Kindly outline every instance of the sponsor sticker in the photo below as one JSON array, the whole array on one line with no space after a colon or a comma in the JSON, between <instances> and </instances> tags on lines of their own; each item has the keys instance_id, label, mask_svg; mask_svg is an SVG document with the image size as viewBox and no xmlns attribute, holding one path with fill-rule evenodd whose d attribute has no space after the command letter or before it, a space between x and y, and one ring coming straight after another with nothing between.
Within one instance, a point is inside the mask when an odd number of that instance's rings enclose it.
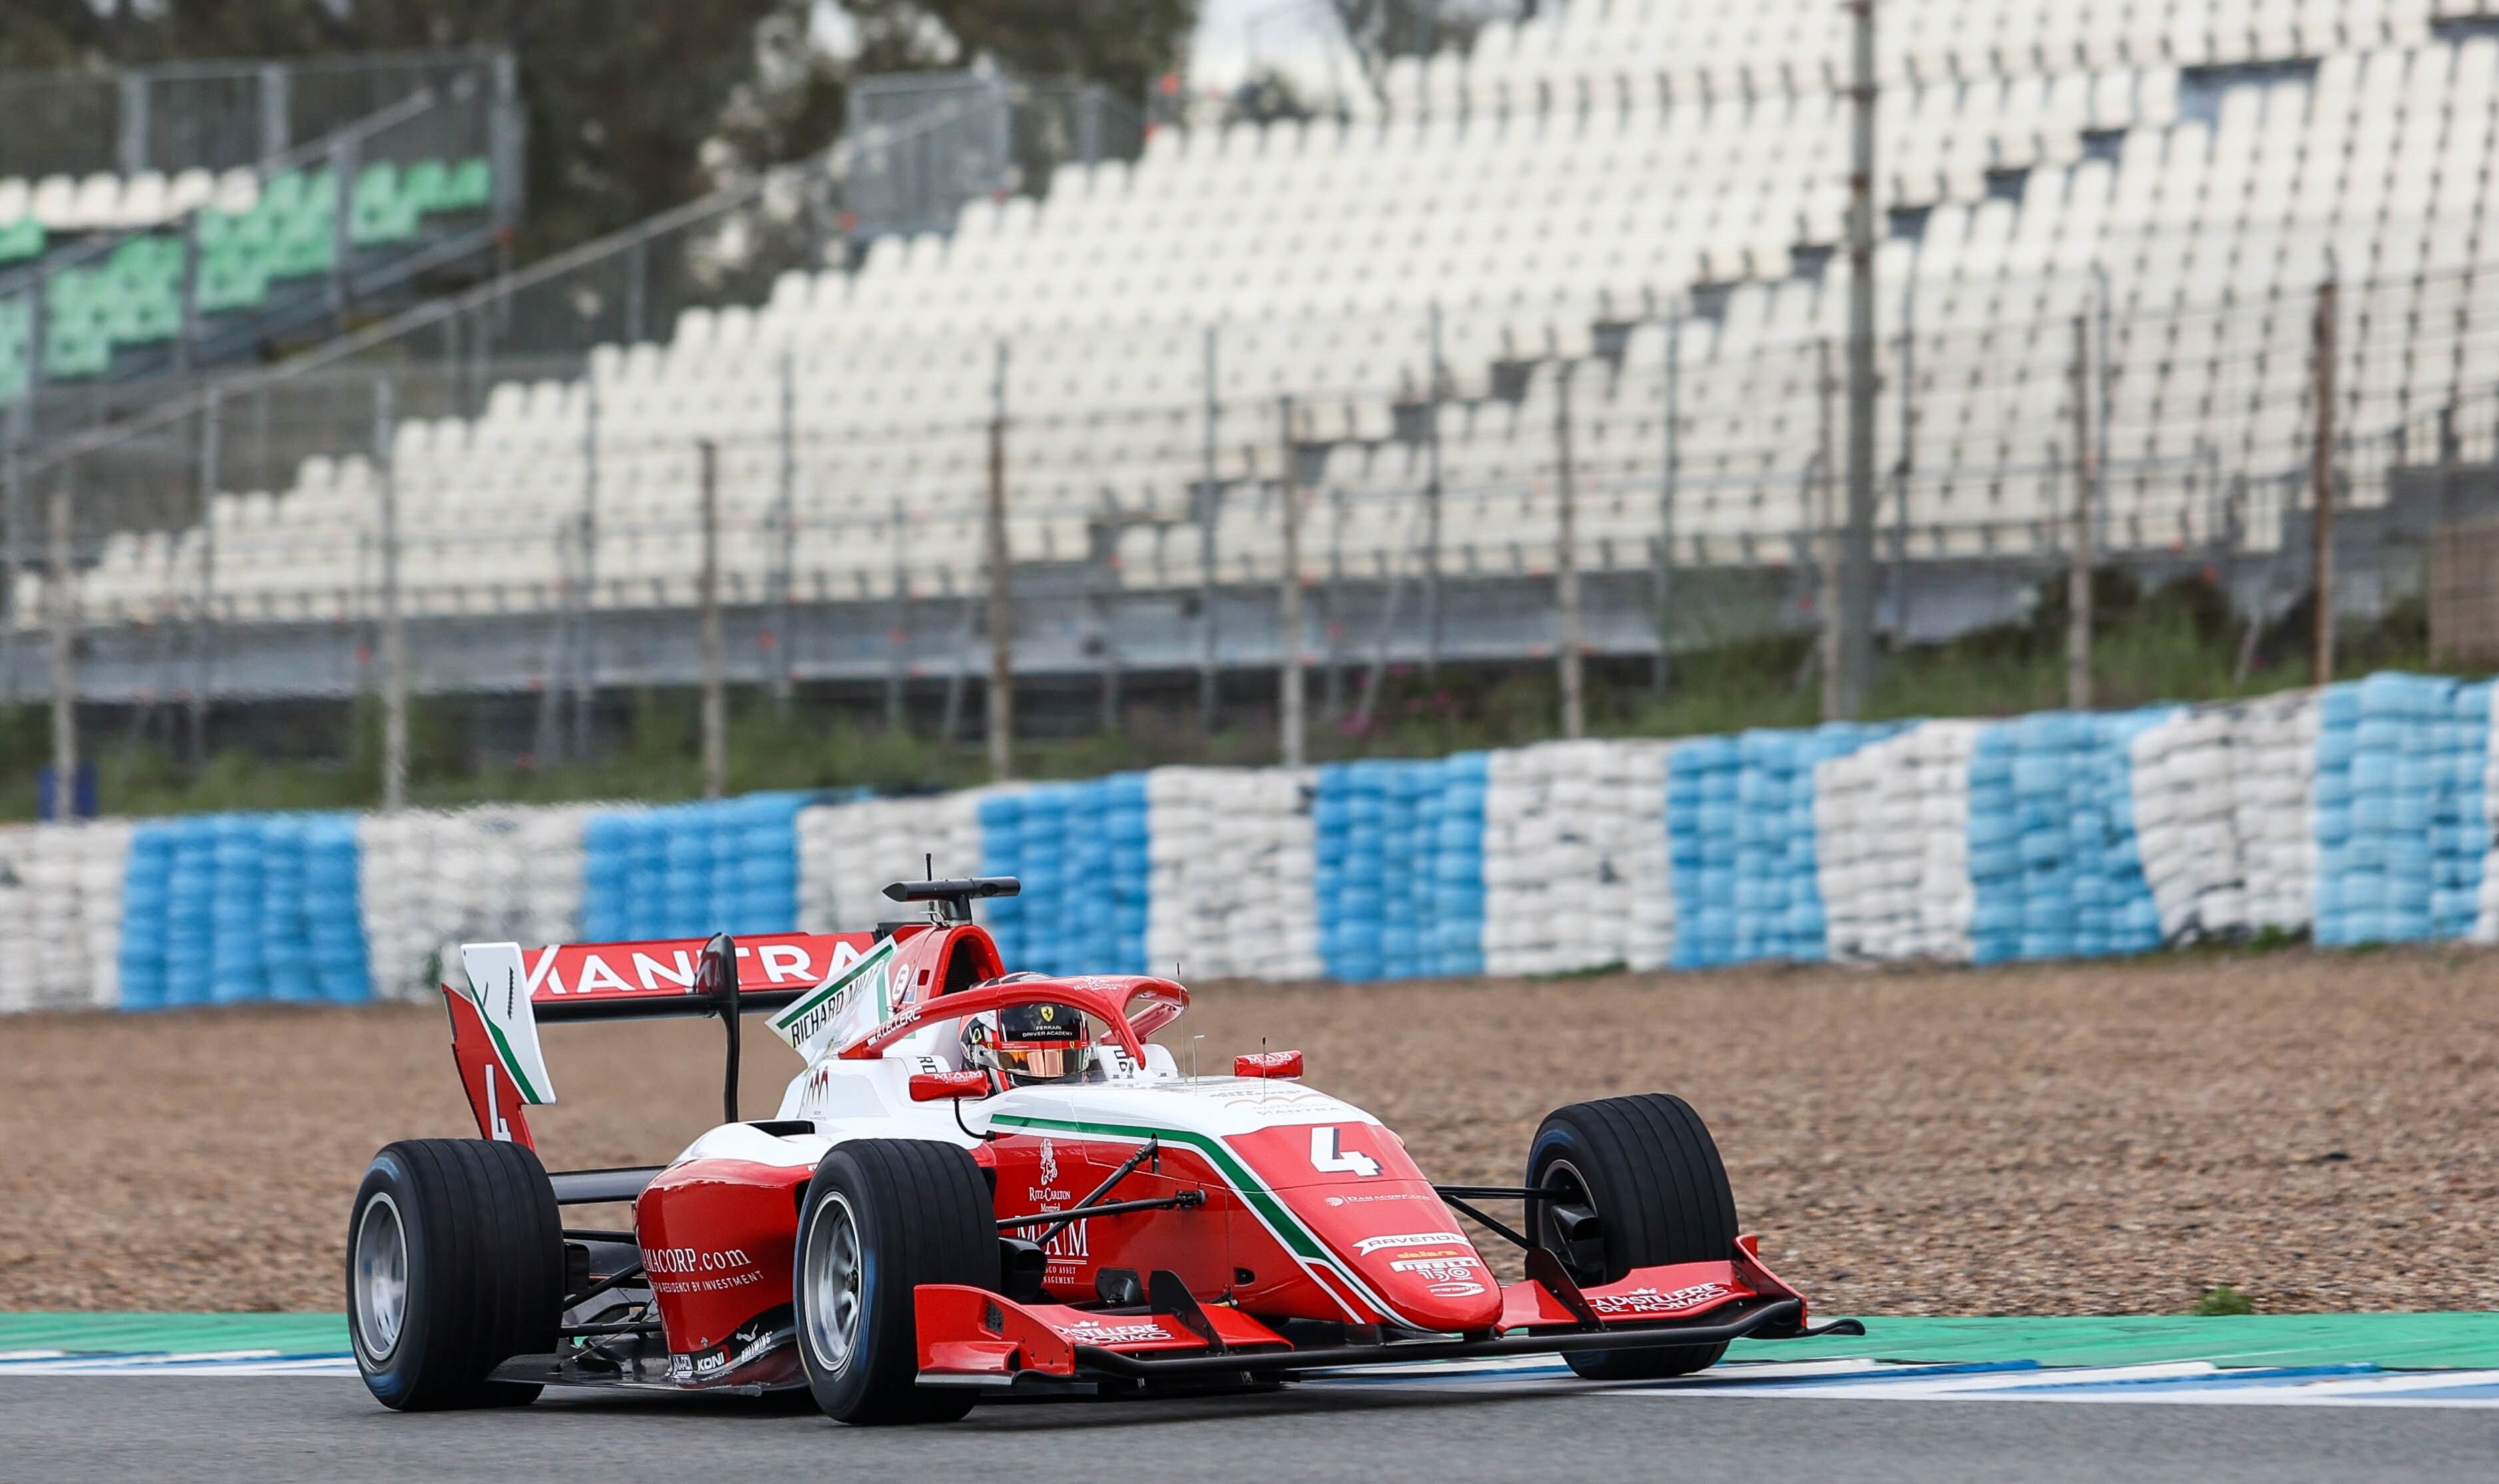
<instances>
[{"instance_id":1,"label":"sponsor sticker","mask_svg":"<svg viewBox=\"0 0 2499 1484\"><path fill-rule=\"evenodd\" d=\"M1467 1245L1463 1235L1453 1232L1439 1232L1362 1238L1356 1244L1357 1255L1368 1255L1374 1251L1432 1246L1456 1246L1464 1249Z\"/></svg>"},{"instance_id":2,"label":"sponsor sticker","mask_svg":"<svg viewBox=\"0 0 2499 1484\"><path fill-rule=\"evenodd\" d=\"M821 985L771 1016L766 1022L774 1033L810 1061L828 1044L848 1045L894 1015L894 996L892 968L897 950L897 940L889 938L845 966L838 966Z\"/></svg>"},{"instance_id":3,"label":"sponsor sticker","mask_svg":"<svg viewBox=\"0 0 2499 1484\"><path fill-rule=\"evenodd\" d=\"M1082 1344L1110 1345L1169 1339L1176 1338L1157 1323L1112 1324L1094 1320L1083 1320L1071 1324L1052 1326L1055 1333L1069 1341Z\"/></svg>"},{"instance_id":4,"label":"sponsor sticker","mask_svg":"<svg viewBox=\"0 0 2499 1484\"><path fill-rule=\"evenodd\" d=\"M1400 1259L1392 1262L1390 1266L1393 1272L1416 1274L1425 1280L1434 1282L1470 1281L1477 1276L1479 1265L1476 1258L1464 1256L1433 1256L1429 1257Z\"/></svg>"},{"instance_id":5,"label":"sponsor sticker","mask_svg":"<svg viewBox=\"0 0 2499 1484\"><path fill-rule=\"evenodd\" d=\"M1645 1286L1618 1294L1586 1296L1590 1308L1601 1316L1678 1313L1705 1307L1735 1296L1736 1290L1729 1284L1712 1281L1665 1292Z\"/></svg>"}]
</instances>

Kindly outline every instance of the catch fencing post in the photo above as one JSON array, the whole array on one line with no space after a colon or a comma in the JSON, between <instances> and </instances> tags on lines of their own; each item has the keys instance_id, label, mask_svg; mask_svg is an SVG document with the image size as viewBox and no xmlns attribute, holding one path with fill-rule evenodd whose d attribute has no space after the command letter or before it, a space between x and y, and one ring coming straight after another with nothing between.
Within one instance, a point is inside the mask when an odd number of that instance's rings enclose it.
<instances>
[{"instance_id":1,"label":"catch fencing post","mask_svg":"<svg viewBox=\"0 0 2499 1484\"><path fill-rule=\"evenodd\" d=\"M1441 570L1444 497L1441 423L1444 379L1442 310L1436 298L1430 308L1430 357L1426 436L1427 479L1425 489L1425 528L1423 561L1423 599L1425 610L1425 643L1423 670L1426 677L1437 677L1443 642L1443 611Z\"/></svg>"},{"instance_id":2,"label":"catch fencing post","mask_svg":"<svg viewBox=\"0 0 2499 1484\"><path fill-rule=\"evenodd\" d=\"M1014 682L1012 665L1014 625L1010 577L1011 553L1007 515L1006 458L1006 413L1008 342L1002 339L997 342L989 433L987 539L988 572L988 624L990 655L987 706L988 753L991 781L1002 782L1013 777Z\"/></svg>"},{"instance_id":3,"label":"catch fencing post","mask_svg":"<svg viewBox=\"0 0 2499 1484\"><path fill-rule=\"evenodd\" d=\"M2093 705L2093 605L2092 573L2093 562L2095 459L2092 424L2093 380L2091 371L2090 332L2086 318L2078 313L2073 320L2072 388L2074 430L2074 498L2069 567L2066 700L2068 710L2085 711Z\"/></svg>"},{"instance_id":4,"label":"catch fencing post","mask_svg":"<svg viewBox=\"0 0 2499 1484\"><path fill-rule=\"evenodd\" d=\"M700 738L704 797L720 799L726 792L726 735L725 651L719 595L717 444L708 438L698 441L699 471L700 561L698 579L700 691Z\"/></svg>"},{"instance_id":5,"label":"catch fencing post","mask_svg":"<svg viewBox=\"0 0 2499 1484\"><path fill-rule=\"evenodd\" d=\"M767 661L771 664L772 694L777 709L787 712L795 688L791 639L795 534L795 510L796 472L795 373L795 356L785 348L780 363L779 469L775 518L775 546L773 575L776 608L772 629L766 635Z\"/></svg>"},{"instance_id":6,"label":"catch fencing post","mask_svg":"<svg viewBox=\"0 0 2499 1484\"><path fill-rule=\"evenodd\" d=\"M1808 522L1808 547L1812 554L1817 581L1817 661L1821 674L1820 704L1823 721L1837 721L1847 716L1843 594L1837 515L1838 462L1834 455L1836 380L1834 373L1831 342L1826 339L1818 344L1818 403L1820 410L1814 506Z\"/></svg>"},{"instance_id":7,"label":"catch fencing post","mask_svg":"<svg viewBox=\"0 0 2499 1484\"><path fill-rule=\"evenodd\" d=\"M1576 552L1575 469L1572 446L1571 389L1575 361L1557 362L1557 396L1555 421L1557 519L1556 596L1559 624L1557 652L1561 731L1565 739L1577 740L1584 734L1584 693L1581 597Z\"/></svg>"},{"instance_id":8,"label":"catch fencing post","mask_svg":"<svg viewBox=\"0 0 2499 1484\"><path fill-rule=\"evenodd\" d=\"M215 640L215 555L213 505L221 475L222 392L211 384L202 410L198 493L200 551L199 606L195 628L195 668L189 707L189 742L194 767L207 764L207 715L213 679Z\"/></svg>"},{"instance_id":9,"label":"catch fencing post","mask_svg":"<svg viewBox=\"0 0 2499 1484\"><path fill-rule=\"evenodd\" d=\"M596 583L598 579L599 505L600 467L599 449L600 409L596 377L584 376L585 419L583 449L585 478L583 503L579 519L579 558L577 566L571 684L570 751L575 761L590 758L598 664Z\"/></svg>"},{"instance_id":10,"label":"catch fencing post","mask_svg":"<svg viewBox=\"0 0 2499 1484\"><path fill-rule=\"evenodd\" d=\"M1282 461L1279 482L1282 537L1279 596L1280 696L1281 753L1283 767L1302 767L1305 757L1305 681L1303 648L1303 610L1300 561L1300 512L1301 491L1292 397L1288 394L1280 399Z\"/></svg>"},{"instance_id":11,"label":"catch fencing post","mask_svg":"<svg viewBox=\"0 0 2499 1484\"><path fill-rule=\"evenodd\" d=\"M1847 510L1845 549L1840 564L1835 707L1827 708L1839 717L1854 718L1862 712L1871 684L1874 620L1872 556L1875 505L1874 477L1876 396L1873 187L1875 161L1876 92L1873 0L1848 0L1854 23L1853 131L1848 243L1851 272L1848 336Z\"/></svg>"},{"instance_id":12,"label":"catch fencing post","mask_svg":"<svg viewBox=\"0 0 2499 1484\"><path fill-rule=\"evenodd\" d=\"M1675 503L1679 471L1679 357L1685 308L1679 299L1666 323L1662 470L1659 512L1660 526L1653 577L1653 594L1657 649L1652 670L1652 689L1662 696L1670 687L1671 668L1671 614Z\"/></svg>"},{"instance_id":13,"label":"catch fencing post","mask_svg":"<svg viewBox=\"0 0 2499 1484\"><path fill-rule=\"evenodd\" d=\"M383 679L382 807L389 812L406 807L407 739L407 687L406 639L401 592L401 555L395 470L393 462L395 388L390 378L382 375L373 381L374 452L381 532L381 640Z\"/></svg>"},{"instance_id":14,"label":"catch fencing post","mask_svg":"<svg viewBox=\"0 0 2499 1484\"><path fill-rule=\"evenodd\" d=\"M2315 432L2310 478L2313 503L2313 562L2315 597L2313 683L2322 687L2333 680L2335 633L2334 620L2333 483L2333 452L2337 300L2337 284L2331 276L2318 287L2313 329L2312 367L2314 381Z\"/></svg>"},{"instance_id":15,"label":"catch fencing post","mask_svg":"<svg viewBox=\"0 0 2499 1484\"><path fill-rule=\"evenodd\" d=\"M1217 329L1209 324L1203 334L1204 403L1203 470L1197 509L1200 542L1199 613L1202 644L1199 670L1199 703L1201 733L1211 735L1215 727L1217 705L1218 632L1216 616L1217 525L1219 504L1217 445L1219 405L1217 399Z\"/></svg>"},{"instance_id":16,"label":"catch fencing post","mask_svg":"<svg viewBox=\"0 0 2499 1484\"><path fill-rule=\"evenodd\" d=\"M909 578L906 561L905 517L901 500L893 501L892 544L893 594L888 638L888 661L885 689L885 723L888 732L900 734L906 723L905 689L910 603Z\"/></svg>"},{"instance_id":17,"label":"catch fencing post","mask_svg":"<svg viewBox=\"0 0 2499 1484\"><path fill-rule=\"evenodd\" d=\"M74 816L79 747L76 711L77 684L75 646L77 604L72 540L74 462L64 464L49 497L47 593L49 609L49 666L55 818L66 820Z\"/></svg>"},{"instance_id":18,"label":"catch fencing post","mask_svg":"<svg viewBox=\"0 0 2499 1484\"><path fill-rule=\"evenodd\" d=\"M1898 432L1900 445L1896 474L1896 504L1891 557L1890 587L1893 630L1897 644L1905 643L1909 632L1908 565L1910 484L1914 466L1915 435L1915 272L1906 274L1902 287Z\"/></svg>"}]
</instances>

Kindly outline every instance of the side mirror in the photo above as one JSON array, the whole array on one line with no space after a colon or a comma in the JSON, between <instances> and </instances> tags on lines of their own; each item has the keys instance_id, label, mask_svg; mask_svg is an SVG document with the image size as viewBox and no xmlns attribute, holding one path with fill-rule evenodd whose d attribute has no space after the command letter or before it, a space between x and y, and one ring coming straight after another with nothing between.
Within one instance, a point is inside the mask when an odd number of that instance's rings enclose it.
<instances>
[{"instance_id":1,"label":"side mirror","mask_svg":"<svg viewBox=\"0 0 2499 1484\"><path fill-rule=\"evenodd\" d=\"M989 1074L979 1071L914 1074L909 1081L909 1092L913 1101L920 1102L988 1096L990 1092Z\"/></svg>"},{"instance_id":2,"label":"side mirror","mask_svg":"<svg viewBox=\"0 0 2499 1484\"><path fill-rule=\"evenodd\" d=\"M1300 1079L1304 1074L1304 1054L1298 1049L1283 1051L1265 1051L1235 1056L1234 1077L1246 1079Z\"/></svg>"}]
</instances>

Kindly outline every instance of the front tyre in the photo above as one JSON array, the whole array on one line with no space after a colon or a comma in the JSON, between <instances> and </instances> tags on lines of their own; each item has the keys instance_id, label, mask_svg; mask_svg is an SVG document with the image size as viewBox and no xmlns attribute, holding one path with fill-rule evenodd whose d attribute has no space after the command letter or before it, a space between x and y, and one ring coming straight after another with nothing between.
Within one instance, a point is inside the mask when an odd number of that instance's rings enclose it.
<instances>
[{"instance_id":1,"label":"front tyre","mask_svg":"<svg viewBox=\"0 0 2499 1484\"><path fill-rule=\"evenodd\" d=\"M1697 1113L1678 1096L1644 1094L1583 1103L1557 1110L1544 1119L1531 1146L1525 1181L1529 1187L1559 1187L1571 1194L1563 1201L1538 1204L1531 1212L1532 1234L1581 1288L1618 1281L1638 1268L1727 1259L1733 1251L1737 1226L1731 1187L1715 1144ZM1693 1373L1718 1362L1727 1348L1723 1343L1568 1353L1565 1358L1579 1376L1605 1380L1655 1379ZM1584 1216L1596 1215L1594 1236L1585 1236Z\"/></svg>"},{"instance_id":2,"label":"front tyre","mask_svg":"<svg viewBox=\"0 0 2499 1484\"><path fill-rule=\"evenodd\" d=\"M474 1140L414 1140L391 1144L376 1155L362 1181L352 1209L346 1262L347 1315L357 1367L373 1397L396 1410L423 1410L526 1404L539 1395L540 1385L490 1381L491 1371L511 1356L554 1351L565 1293L565 1260L560 1217L551 1183L534 1152L520 1145Z\"/></svg>"},{"instance_id":3,"label":"front tyre","mask_svg":"<svg viewBox=\"0 0 2499 1484\"><path fill-rule=\"evenodd\" d=\"M940 1142L874 1139L838 1145L824 1156L807 1189L798 1231L793 1294L799 1351L810 1389L824 1413L845 1423L867 1425L953 1421L968 1412L975 1398L966 1390L919 1387L914 1289L925 1282L994 1288L999 1278L995 1215L988 1184L968 1150Z\"/></svg>"}]
</instances>

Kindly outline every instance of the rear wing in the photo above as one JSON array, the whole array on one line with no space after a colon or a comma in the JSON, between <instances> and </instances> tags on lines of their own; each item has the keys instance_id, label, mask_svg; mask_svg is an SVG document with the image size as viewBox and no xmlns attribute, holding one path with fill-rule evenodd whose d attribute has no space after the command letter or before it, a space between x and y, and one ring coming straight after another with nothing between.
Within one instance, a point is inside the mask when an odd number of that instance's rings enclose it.
<instances>
[{"instance_id":1,"label":"rear wing","mask_svg":"<svg viewBox=\"0 0 2499 1484\"><path fill-rule=\"evenodd\" d=\"M840 1020L877 1023L892 1012L893 939L870 932L835 934L781 933L748 937L552 946L526 950L512 943L464 945L442 986L451 1020L455 1061L482 1137L534 1145L523 1109L558 1100L537 1041L539 1023L717 1016L725 1024L728 1051L724 1095L727 1121L735 1121L741 1016L773 1013L775 1032L804 1048L803 1035Z\"/></svg>"}]
</instances>

